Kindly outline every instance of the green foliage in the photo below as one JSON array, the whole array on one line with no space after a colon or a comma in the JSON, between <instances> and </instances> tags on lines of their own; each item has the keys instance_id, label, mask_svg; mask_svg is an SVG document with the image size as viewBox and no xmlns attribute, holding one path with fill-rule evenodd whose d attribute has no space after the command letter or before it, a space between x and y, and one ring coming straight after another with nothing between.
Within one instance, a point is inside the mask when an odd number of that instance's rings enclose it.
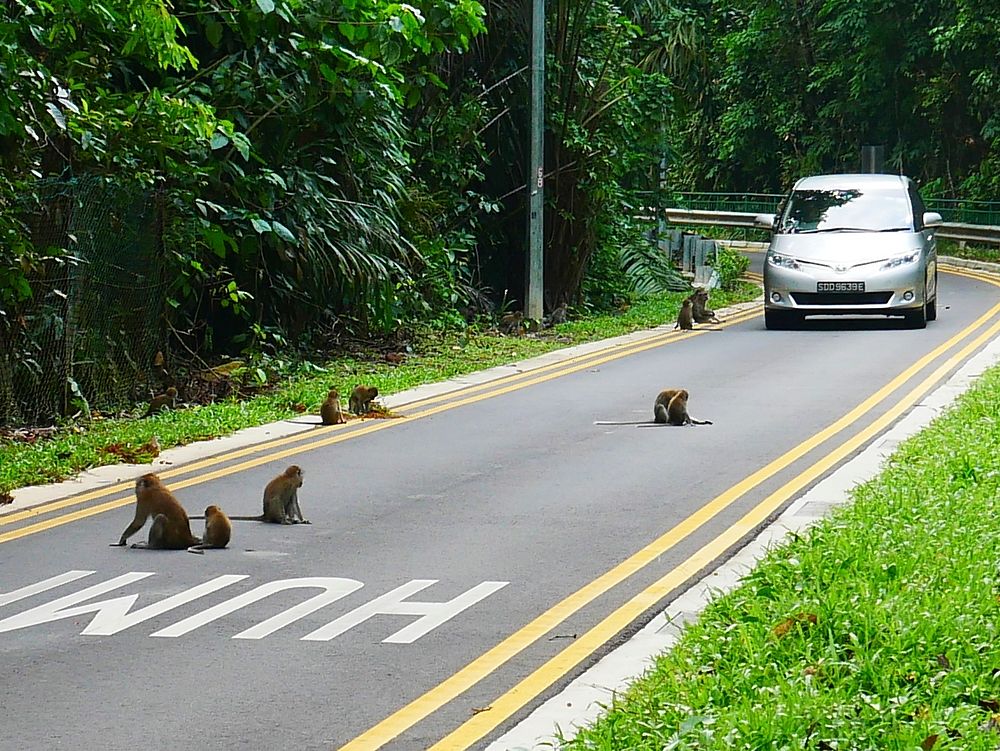
<instances>
[{"instance_id":1,"label":"green foliage","mask_svg":"<svg viewBox=\"0 0 1000 751\"><path fill-rule=\"evenodd\" d=\"M743 275L749 267L749 258L738 251L723 245L717 245L714 257L709 260L709 264L715 269L719 276L720 284L723 289L730 290L735 289Z\"/></svg>"}]
</instances>

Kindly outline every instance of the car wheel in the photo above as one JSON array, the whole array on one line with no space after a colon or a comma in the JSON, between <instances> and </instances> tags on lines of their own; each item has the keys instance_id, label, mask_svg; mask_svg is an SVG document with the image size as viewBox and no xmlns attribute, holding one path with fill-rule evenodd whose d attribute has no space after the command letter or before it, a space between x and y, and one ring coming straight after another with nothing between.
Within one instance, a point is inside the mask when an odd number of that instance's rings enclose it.
<instances>
[{"instance_id":1,"label":"car wheel","mask_svg":"<svg viewBox=\"0 0 1000 751\"><path fill-rule=\"evenodd\" d=\"M929 301L926 305L926 321L935 321L937 317L937 301L936 296L933 300Z\"/></svg>"},{"instance_id":2,"label":"car wheel","mask_svg":"<svg viewBox=\"0 0 1000 751\"><path fill-rule=\"evenodd\" d=\"M764 315L765 328L769 330L784 330L793 328L795 323L797 323L800 319L798 315L792 312L779 310L770 310L765 308Z\"/></svg>"},{"instance_id":3,"label":"car wheel","mask_svg":"<svg viewBox=\"0 0 1000 751\"><path fill-rule=\"evenodd\" d=\"M910 327L920 329L925 328L928 320L928 305L925 298L925 302L918 308L914 310L908 311L904 314L906 321Z\"/></svg>"}]
</instances>

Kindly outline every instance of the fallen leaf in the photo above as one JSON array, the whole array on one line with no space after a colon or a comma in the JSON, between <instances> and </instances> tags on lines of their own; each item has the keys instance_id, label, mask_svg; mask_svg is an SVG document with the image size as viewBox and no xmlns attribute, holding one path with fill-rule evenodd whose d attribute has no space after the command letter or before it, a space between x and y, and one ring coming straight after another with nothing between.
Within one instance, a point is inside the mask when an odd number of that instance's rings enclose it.
<instances>
[{"instance_id":1,"label":"fallen leaf","mask_svg":"<svg viewBox=\"0 0 1000 751\"><path fill-rule=\"evenodd\" d=\"M491 710L493 706L488 706L486 707L476 707L472 708L472 714L474 715Z\"/></svg>"},{"instance_id":2,"label":"fallen leaf","mask_svg":"<svg viewBox=\"0 0 1000 751\"><path fill-rule=\"evenodd\" d=\"M775 637L780 638L788 634L791 629L797 624L806 625L806 624L815 625L817 622L817 615L810 613L797 613L775 626L772 632Z\"/></svg>"},{"instance_id":3,"label":"fallen leaf","mask_svg":"<svg viewBox=\"0 0 1000 751\"><path fill-rule=\"evenodd\" d=\"M392 364L401 364L405 359L405 354L396 352L390 352L386 353L384 357L386 361Z\"/></svg>"},{"instance_id":4,"label":"fallen leaf","mask_svg":"<svg viewBox=\"0 0 1000 751\"><path fill-rule=\"evenodd\" d=\"M14 499L10 493L4 492L0 494L0 505L7 505L13 503Z\"/></svg>"},{"instance_id":5,"label":"fallen leaf","mask_svg":"<svg viewBox=\"0 0 1000 751\"><path fill-rule=\"evenodd\" d=\"M936 733L928 736L921 742L920 746L923 751L929 751L933 748L937 741L939 737Z\"/></svg>"},{"instance_id":6,"label":"fallen leaf","mask_svg":"<svg viewBox=\"0 0 1000 751\"><path fill-rule=\"evenodd\" d=\"M936 656L936 661L939 666L945 669L950 669L951 665L950 661L946 655L942 653Z\"/></svg>"},{"instance_id":7,"label":"fallen leaf","mask_svg":"<svg viewBox=\"0 0 1000 751\"><path fill-rule=\"evenodd\" d=\"M993 713L1000 713L1000 701L990 698L992 699L980 699L978 703L980 707Z\"/></svg>"},{"instance_id":8,"label":"fallen leaf","mask_svg":"<svg viewBox=\"0 0 1000 751\"><path fill-rule=\"evenodd\" d=\"M292 403L290 406L292 410L298 413L302 413L306 411L307 407L304 403Z\"/></svg>"}]
</instances>

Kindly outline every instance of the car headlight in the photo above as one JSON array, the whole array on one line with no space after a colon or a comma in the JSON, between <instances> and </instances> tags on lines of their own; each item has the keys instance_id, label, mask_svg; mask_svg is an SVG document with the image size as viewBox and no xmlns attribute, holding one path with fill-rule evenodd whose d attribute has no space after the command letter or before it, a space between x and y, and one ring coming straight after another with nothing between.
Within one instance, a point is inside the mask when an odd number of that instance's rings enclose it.
<instances>
[{"instance_id":1,"label":"car headlight","mask_svg":"<svg viewBox=\"0 0 1000 751\"><path fill-rule=\"evenodd\" d=\"M882 265L881 269L886 270L913 263L919 260L920 256L920 251L913 251L913 252L890 259Z\"/></svg>"},{"instance_id":2,"label":"car headlight","mask_svg":"<svg viewBox=\"0 0 1000 751\"><path fill-rule=\"evenodd\" d=\"M796 259L791 257L782 255L775 253L769 253L767 256L767 260L771 265L782 268L795 269L799 269L800 265Z\"/></svg>"}]
</instances>

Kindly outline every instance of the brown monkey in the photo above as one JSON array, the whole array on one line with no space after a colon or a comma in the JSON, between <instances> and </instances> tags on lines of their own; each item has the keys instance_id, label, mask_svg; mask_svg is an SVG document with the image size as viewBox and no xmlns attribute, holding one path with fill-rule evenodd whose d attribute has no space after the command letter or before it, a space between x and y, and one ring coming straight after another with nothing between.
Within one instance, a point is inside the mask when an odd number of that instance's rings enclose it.
<instances>
[{"instance_id":1,"label":"brown monkey","mask_svg":"<svg viewBox=\"0 0 1000 751\"><path fill-rule=\"evenodd\" d=\"M351 412L357 415L363 414L369 411L371 402L378 394L378 388L371 386L357 385L349 398L349 408Z\"/></svg>"},{"instance_id":2,"label":"brown monkey","mask_svg":"<svg viewBox=\"0 0 1000 751\"><path fill-rule=\"evenodd\" d=\"M207 548L225 548L231 539L232 527L230 520L223 510L216 505L210 505L205 510L205 531L201 543L188 548L188 552L201 553Z\"/></svg>"},{"instance_id":3,"label":"brown monkey","mask_svg":"<svg viewBox=\"0 0 1000 751\"><path fill-rule=\"evenodd\" d=\"M708 291L702 287L698 287L689 298L692 302L692 315L695 323L721 323L715 312L707 307L707 303L709 295Z\"/></svg>"},{"instance_id":4,"label":"brown monkey","mask_svg":"<svg viewBox=\"0 0 1000 751\"><path fill-rule=\"evenodd\" d=\"M320 409L321 420L323 425L330 425L347 423L342 410L339 396L339 392L335 389L331 389L328 394Z\"/></svg>"},{"instance_id":5,"label":"brown monkey","mask_svg":"<svg viewBox=\"0 0 1000 751\"><path fill-rule=\"evenodd\" d=\"M668 405L674 397L683 391L683 389L665 389L658 394L654 402L654 417L653 421L628 421L624 422L606 421L597 421L593 424L600 425L642 425L665 424L668 422Z\"/></svg>"},{"instance_id":6,"label":"brown monkey","mask_svg":"<svg viewBox=\"0 0 1000 751\"><path fill-rule=\"evenodd\" d=\"M706 421L696 420L689 415L687 408L689 394L687 390L683 389L678 389L669 400L666 406L666 415L665 424L674 426L697 425L714 424L710 421ZM649 426L648 422L642 426ZM657 423L663 424L657 419Z\"/></svg>"},{"instance_id":7,"label":"brown monkey","mask_svg":"<svg viewBox=\"0 0 1000 751\"><path fill-rule=\"evenodd\" d=\"M147 409L143 416L146 417L159 412L166 408L174 408L176 403L177 391L173 386L167 388L164 394L158 395L151 399Z\"/></svg>"},{"instance_id":8,"label":"brown monkey","mask_svg":"<svg viewBox=\"0 0 1000 751\"><path fill-rule=\"evenodd\" d=\"M547 325L550 327L556 325L565 323L568 319L568 305L564 302L555 308L550 314L547 321Z\"/></svg>"},{"instance_id":9,"label":"brown monkey","mask_svg":"<svg viewBox=\"0 0 1000 751\"><path fill-rule=\"evenodd\" d=\"M281 524L311 523L304 519L297 498L297 489L303 485L303 471L296 465L290 465L285 471L270 481L265 488L263 496L263 514L255 516L233 516L227 517L233 521L256 521ZM208 517L206 512L206 517L194 516L189 518L199 519Z\"/></svg>"},{"instance_id":10,"label":"brown monkey","mask_svg":"<svg viewBox=\"0 0 1000 751\"><path fill-rule=\"evenodd\" d=\"M523 333L524 327L524 314L519 310L503 315L500 321L499 329L502 334L519 336Z\"/></svg>"},{"instance_id":11,"label":"brown monkey","mask_svg":"<svg viewBox=\"0 0 1000 751\"><path fill-rule=\"evenodd\" d=\"M147 543L133 543L132 548L168 549L179 550L198 544L202 541L191 533L189 519L184 509L172 494L162 483L156 474L147 473L136 480L136 509L134 519L124 531L118 543L111 546L125 546L128 538L141 529L148 518L153 517Z\"/></svg>"},{"instance_id":12,"label":"brown monkey","mask_svg":"<svg viewBox=\"0 0 1000 751\"><path fill-rule=\"evenodd\" d=\"M693 330L693 314L692 310L693 304L691 299L687 298L682 303L674 329Z\"/></svg>"}]
</instances>

